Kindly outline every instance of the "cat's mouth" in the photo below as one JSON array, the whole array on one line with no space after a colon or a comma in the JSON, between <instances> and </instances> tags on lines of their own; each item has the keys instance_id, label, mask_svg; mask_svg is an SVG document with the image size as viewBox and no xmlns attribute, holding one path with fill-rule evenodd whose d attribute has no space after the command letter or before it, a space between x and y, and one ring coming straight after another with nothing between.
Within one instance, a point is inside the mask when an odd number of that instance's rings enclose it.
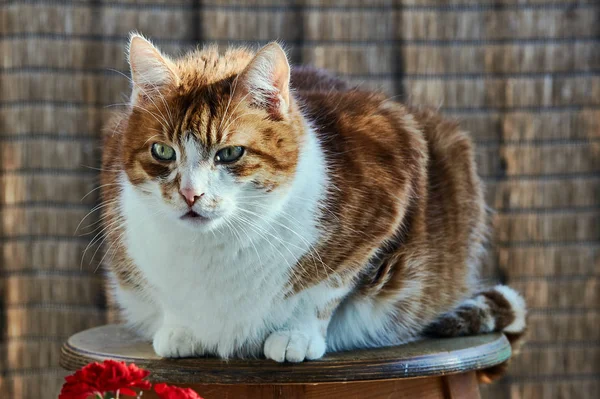
<instances>
[{"instance_id":1,"label":"cat's mouth","mask_svg":"<svg viewBox=\"0 0 600 399\"><path fill-rule=\"evenodd\" d=\"M193 222L197 222L201 223L204 222L208 222L210 219L201 215L196 212L192 210L190 210L179 219L185 220L189 220Z\"/></svg>"}]
</instances>

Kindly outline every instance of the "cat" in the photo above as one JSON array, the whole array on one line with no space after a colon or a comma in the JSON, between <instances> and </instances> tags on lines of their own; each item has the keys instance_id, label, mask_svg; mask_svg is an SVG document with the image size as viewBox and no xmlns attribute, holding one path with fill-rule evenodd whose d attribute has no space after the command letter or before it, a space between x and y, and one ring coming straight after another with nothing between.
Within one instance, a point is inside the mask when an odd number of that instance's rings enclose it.
<instances>
[{"instance_id":1,"label":"cat","mask_svg":"<svg viewBox=\"0 0 600 399\"><path fill-rule=\"evenodd\" d=\"M113 117L104 134L102 177L103 222L106 233L110 290L126 324L151 342L156 353L163 357L217 356L222 357L265 357L281 363L319 359L328 351L399 345L430 335L455 336L503 331L514 341L526 330L526 304L518 293L503 284L479 290L477 276L487 228L482 185L476 173L472 142L455 122L446 120L429 110L408 108L384 95L355 88L324 71L308 68L291 69L285 53L275 41L255 52L245 48L228 48L222 55L214 45L199 49L171 60L140 34L131 34L128 50L132 87L130 105Z\"/></svg>"}]
</instances>

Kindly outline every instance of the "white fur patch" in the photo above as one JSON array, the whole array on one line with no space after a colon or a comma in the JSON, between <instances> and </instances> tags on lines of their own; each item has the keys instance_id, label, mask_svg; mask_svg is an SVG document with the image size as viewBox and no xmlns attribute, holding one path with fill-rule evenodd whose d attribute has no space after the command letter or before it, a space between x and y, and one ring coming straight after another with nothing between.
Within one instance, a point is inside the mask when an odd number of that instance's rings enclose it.
<instances>
[{"instance_id":1,"label":"white fur patch","mask_svg":"<svg viewBox=\"0 0 600 399\"><path fill-rule=\"evenodd\" d=\"M329 326L327 337L327 343L330 350L341 350L365 347L376 347L396 345L409 342L417 338L422 326L419 320L413 319L409 313L396 317L397 303L411 297L417 297L422 288L421 282L416 280L407 281L404 288L399 291L397 296L386 303L377 302L367 297L350 298L340 305L333 317Z\"/></svg>"},{"instance_id":2,"label":"white fur patch","mask_svg":"<svg viewBox=\"0 0 600 399\"><path fill-rule=\"evenodd\" d=\"M525 302L521 295L509 287L504 285L498 285L493 288L498 292L501 293L510 304L515 316L515 320L509 325L502 330L509 333L520 333L524 331L526 326L526 317L527 311Z\"/></svg>"},{"instance_id":3,"label":"white fur patch","mask_svg":"<svg viewBox=\"0 0 600 399\"><path fill-rule=\"evenodd\" d=\"M151 340L158 329L159 329L162 322L162 316L161 309L153 303L149 297L140 292L136 292L132 290L123 288L118 283L113 283L113 292L116 301L121 307L122 314L129 328L130 328L146 339Z\"/></svg>"},{"instance_id":4,"label":"white fur patch","mask_svg":"<svg viewBox=\"0 0 600 399\"><path fill-rule=\"evenodd\" d=\"M267 358L279 362L289 361L290 362L301 362L307 359L311 360L320 358L324 355L326 347L324 338L319 333L309 333L299 330L283 330L272 333L265 342L264 349L264 353Z\"/></svg>"},{"instance_id":5,"label":"white fur patch","mask_svg":"<svg viewBox=\"0 0 600 399\"><path fill-rule=\"evenodd\" d=\"M192 357L196 355L202 355L204 351L203 350L194 336L192 330L188 327L164 325L155 333L153 340L153 347L156 353L163 357Z\"/></svg>"}]
</instances>

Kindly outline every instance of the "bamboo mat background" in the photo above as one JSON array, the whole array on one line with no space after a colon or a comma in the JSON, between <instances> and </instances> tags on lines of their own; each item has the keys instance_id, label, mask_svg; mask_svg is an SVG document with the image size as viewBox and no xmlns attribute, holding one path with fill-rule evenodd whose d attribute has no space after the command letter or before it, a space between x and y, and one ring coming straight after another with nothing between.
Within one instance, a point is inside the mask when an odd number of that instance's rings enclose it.
<instances>
[{"instance_id":1,"label":"bamboo mat background","mask_svg":"<svg viewBox=\"0 0 600 399\"><path fill-rule=\"evenodd\" d=\"M57 365L61 343L74 332L106 322L108 317L100 273L94 271L102 252L91 261L93 249L82 260L82 252L92 237L73 234L79 222L98 201L97 190L81 200L98 182L100 128L111 110L105 106L125 101L129 82L115 71L128 72L123 48L128 31L137 29L155 41L166 53L177 54L202 42L244 44L280 39L287 43L293 62L311 64L338 72L356 84L381 89L406 101L438 107L447 115L461 119L477 143L479 170L487 185L487 201L494 210L495 235L486 267L488 278L500 277L525 294L530 307L530 340L504 380L484 390L484 398L593 398L600 388L600 1L566 0L432 1L284 0L190 1L54 1L0 1L0 352L0 398L50 398L59 390L63 373ZM83 225L97 221L96 212Z\"/></svg>"}]
</instances>

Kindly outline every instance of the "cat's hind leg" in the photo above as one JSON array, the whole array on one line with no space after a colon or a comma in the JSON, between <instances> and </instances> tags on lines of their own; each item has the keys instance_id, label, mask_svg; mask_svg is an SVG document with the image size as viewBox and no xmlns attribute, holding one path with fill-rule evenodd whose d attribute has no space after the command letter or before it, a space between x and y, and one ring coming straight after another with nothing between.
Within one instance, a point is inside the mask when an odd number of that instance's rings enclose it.
<instances>
[{"instance_id":1,"label":"cat's hind leg","mask_svg":"<svg viewBox=\"0 0 600 399\"><path fill-rule=\"evenodd\" d=\"M464 301L455 309L442 315L426 328L426 334L448 337L471 335L494 332L503 332L509 335L519 335L524 333L526 325L526 305L522 297L515 291L509 287L503 285L499 285L492 288L478 292L471 298Z\"/></svg>"},{"instance_id":2,"label":"cat's hind leg","mask_svg":"<svg viewBox=\"0 0 600 399\"><path fill-rule=\"evenodd\" d=\"M495 332L503 332L511 344L513 355L517 353L523 342L523 337L526 330L526 305L524 299L515 291L508 286L498 285L497 286L478 292L471 298L464 301L455 309L440 316L426 328L425 334L430 336L449 337L472 335ZM479 371L478 376L481 382L490 382L504 374L506 367L506 363L491 368Z\"/></svg>"}]
</instances>

